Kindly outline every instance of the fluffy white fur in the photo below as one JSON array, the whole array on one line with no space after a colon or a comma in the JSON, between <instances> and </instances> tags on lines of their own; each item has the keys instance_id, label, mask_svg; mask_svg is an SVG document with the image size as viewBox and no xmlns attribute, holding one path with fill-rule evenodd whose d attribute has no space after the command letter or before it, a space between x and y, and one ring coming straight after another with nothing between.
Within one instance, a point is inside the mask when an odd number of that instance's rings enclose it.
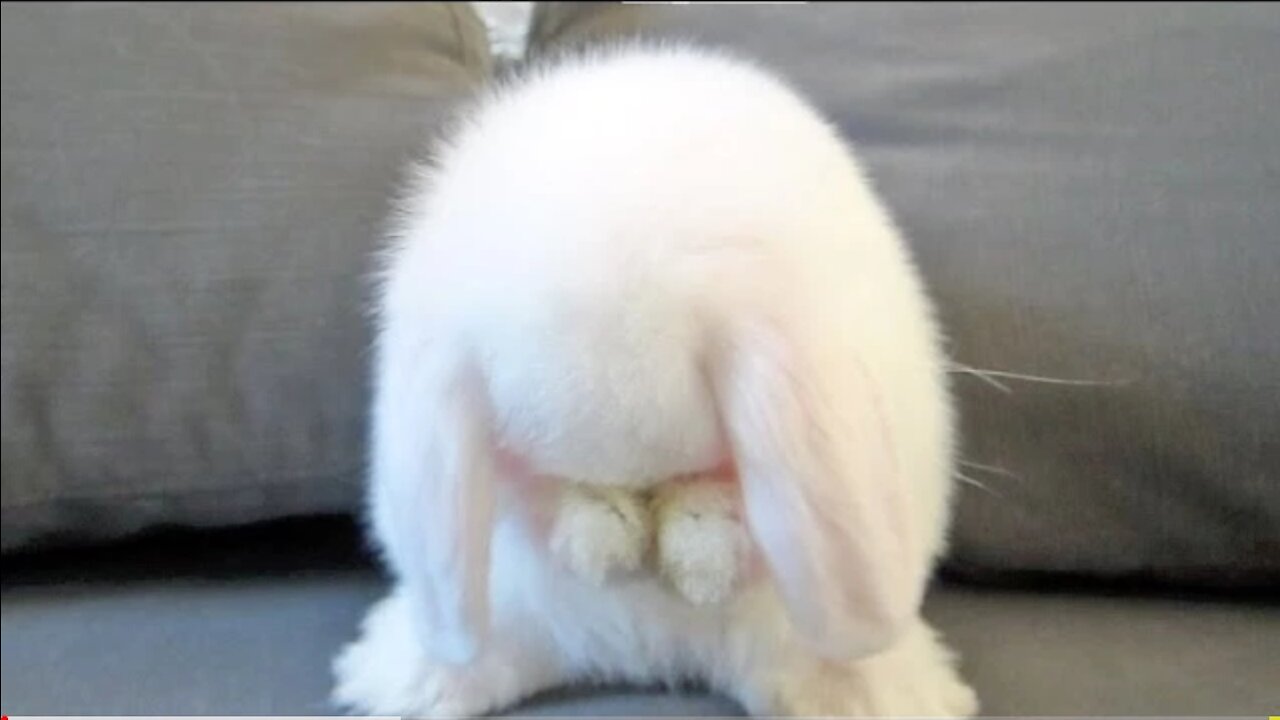
<instances>
[{"instance_id":1,"label":"fluffy white fur","mask_svg":"<svg viewBox=\"0 0 1280 720\"><path fill-rule=\"evenodd\" d=\"M491 53L501 59L515 61L526 55L535 2L473 2L469 3L485 25Z\"/></svg>"},{"instance_id":2,"label":"fluffy white fur","mask_svg":"<svg viewBox=\"0 0 1280 720\"><path fill-rule=\"evenodd\" d=\"M499 709L546 687L583 680L671 683L700 679L761 715L970 715L977 705L947 652L920 617L921 596L946 536L951 490L953 420L938 329L907 247L836 130L777 78L742 61L691 49L634 46L594 52L540 69L486 97L408 194L381 288L372 429L370 505L373 530L398 581L392 594L372 609L358 639L335 660L337 702L360 712L433 716L470 715ZM602 488L655 494L646 531L626 516L640 505ZM672 488L728 461L737 469L733 482ZM655 539L654 572L635 563L636 544L648 532Z\"/></svg>"}]
</instances>

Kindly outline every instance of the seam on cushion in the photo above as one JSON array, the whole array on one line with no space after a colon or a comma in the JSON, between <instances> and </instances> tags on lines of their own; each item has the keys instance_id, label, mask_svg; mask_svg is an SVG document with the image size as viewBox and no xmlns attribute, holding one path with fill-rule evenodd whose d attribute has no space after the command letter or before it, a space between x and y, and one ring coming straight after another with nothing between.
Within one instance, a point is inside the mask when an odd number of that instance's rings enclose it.
<instances>
[{"instance_id":1,"label":"seam on cushion","mask_svg":"<svg viewBox=\"0 0 1280 720\"><path fill-rule=\"evenodd\" d=\"M485 61L487 53L481 53L468 39L467 34L464 30L464 20L460 14L464 11L459 7L459 3L446 3L446 8L449 14L454 34L458 44L463 63L469 70L473 70L482 80L488 73L488 65ZM486 44L488 39L485 33ZM471 10L468 4L467 9Z\"/></svg>"},{"instance_id":2,"label":"seam on cushion","mask_svg":"<svg viewBox=\"0 0 1280 720\"><path fill-rule=\"evenodd\" d=\"M0 504L0 510L5 511L55 505L66 502L89 502L101 500L134 499L149 497L178 496L188 494L208 495L219 492L247 490L264 486L271 487L278 487L282 485L304 485L334 481L345 484L349 478L363 476L363 471L352 471L348 473L340 473L329 476L302 475L298 476L275 476L271 479L220 485L203 485L171 490L148 490L113 492L93 494L59 495L56 499L41 500Z\"/></svg>"}]
</instances>

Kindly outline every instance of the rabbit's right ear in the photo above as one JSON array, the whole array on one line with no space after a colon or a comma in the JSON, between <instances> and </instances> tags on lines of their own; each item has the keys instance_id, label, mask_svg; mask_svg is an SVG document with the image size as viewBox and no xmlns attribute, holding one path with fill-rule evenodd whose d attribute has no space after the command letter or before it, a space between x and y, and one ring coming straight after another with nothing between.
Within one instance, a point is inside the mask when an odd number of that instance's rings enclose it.
<instances>
[{"instance_id":1,"label":"rabbit's right ear","mask_svg":"<svg viewBox=\"0 0 1280 720\"><path fill-rule=\"evenodd\" d=\"M410 600L416 629L427 652L440 661L459 664L472 660L478 653L488 626L488 586L490 539L493 520L493 480L495 469L478 384L467 372L456 348L438 346L393 323L382 335L372 419L371 455L373 524L388 561Z\"/></svg>"},{"instance_id":2,"label":"rabbit's right ear","mask_svg":"<svg viewBox=\"0 0 1280 720\"><path fill-rule=\"evenodd\" d=\"M857 658L882 650L896 640L920 606L928 570L905 478L900 477L893 435L885 425L883 397L857 349L833 324L828 337L806 337L802 325L779 322L734 328L719 352L715 381L725 427L735 458L749 530L759 546L799 635L821 654L836 659Z\"/></svg>"}]
</instances>

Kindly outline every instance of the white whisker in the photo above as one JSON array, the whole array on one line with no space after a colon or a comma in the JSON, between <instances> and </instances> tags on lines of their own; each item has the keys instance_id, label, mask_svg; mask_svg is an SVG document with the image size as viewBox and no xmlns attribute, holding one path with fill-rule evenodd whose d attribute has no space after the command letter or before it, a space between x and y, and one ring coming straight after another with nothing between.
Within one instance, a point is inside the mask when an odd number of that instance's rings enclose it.
<instances>
[{"instance_id":1,"label":"white whisker","mask_svg":"<svg viewBox=\"0 0 1280 720\"><path fill-rule=\"evenodd\" d=\"M957 463L969 467L1014 479L1021 480L1021 477L1006 469L996 466L960 459Z\"/></svg>"},{"instance_id":2,"label":"white whisker","mask_svg":"<svg viewBox=\"0 0 1280 720\"><path fill-rule=\"evenodd\" d=\"M1003 383L989 376L989 373L967 366L957 364L953 364L949 372L971 375L1005 393L1008 394L1012 393L1012 389Z\"/></svg>"},{"instance_id":3,"label":"white whisker","mask_svg":"<svg viewBox=\"0 0 1280 720\"><path fill-rule=\"evenodd\" d=\"M996 497L1003 499L1003 495L981 482L957 471L953 473L955 478L966 484L980 489Z\"/></svg>"},{"instance_id":4,"label":"white whisker","mask_svg":"<svg viewBox=\"0 0 1280 720\"><path fill-rule=\"evenodd\" d=\"M996 377L1042 383L1087 386L1117 386L1129 384L1130 380L1096 380L1072 378L1064 378L989 369L980 369L969 366L956 366L964 371L978 375L984 375L989 378Z\"/></svg>"}]
</instances>

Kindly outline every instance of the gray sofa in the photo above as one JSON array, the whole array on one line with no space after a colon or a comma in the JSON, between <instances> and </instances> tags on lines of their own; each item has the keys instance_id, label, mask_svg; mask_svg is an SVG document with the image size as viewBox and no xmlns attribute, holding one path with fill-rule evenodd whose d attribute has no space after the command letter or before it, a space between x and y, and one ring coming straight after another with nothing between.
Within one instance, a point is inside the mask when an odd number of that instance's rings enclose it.
<instances>
[{"instance_id":1,"label":"gray sofa","mask_svg":"<svg viewBox=\"0 0 1280 720\"><path fill-rule=\"evenodd\" d=\"M385 585L359 532L370 253L405 159L429 151L430 132L496 71L480 22L467 4L3 4L2 15L3 582L1 710L9 714L328 714L329 660ZM532 52L627 34L693 39L751 55L787 74L858 144L878 185L912 241L949 333L964 429L964 475L952 548L926 610L960 652L987 715L1264 715L1280 711L1280 612L1272 594L1280 579L1280 79L1280 9L1264 4L863 4L811 6L638 6L542 4L534 23ZM740 709L699 689L575 688L537 698L514 712L545 715L732 715ZM966 367L1089 382L1032 382Z\"/></svg>"}]
</instances>

